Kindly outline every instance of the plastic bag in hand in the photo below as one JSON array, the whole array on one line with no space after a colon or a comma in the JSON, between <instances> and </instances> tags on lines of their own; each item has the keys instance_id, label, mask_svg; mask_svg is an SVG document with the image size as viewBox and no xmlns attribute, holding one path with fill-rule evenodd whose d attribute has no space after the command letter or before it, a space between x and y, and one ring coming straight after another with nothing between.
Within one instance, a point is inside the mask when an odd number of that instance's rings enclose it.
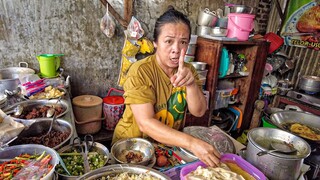
<instances>
[{"instance_id":1,"label":"plastic bag in hand","mask_svg":"<svg viewBox=\"0 0 320 180\"><path fill-rule=\"evenodd\" d=\"M111 16L109 15L108 10L107 12L101 20L100 23L100 28L103 33L108 37L110 38L114 36L115 32L115 23Z\"/></svg>"}]
</instances>

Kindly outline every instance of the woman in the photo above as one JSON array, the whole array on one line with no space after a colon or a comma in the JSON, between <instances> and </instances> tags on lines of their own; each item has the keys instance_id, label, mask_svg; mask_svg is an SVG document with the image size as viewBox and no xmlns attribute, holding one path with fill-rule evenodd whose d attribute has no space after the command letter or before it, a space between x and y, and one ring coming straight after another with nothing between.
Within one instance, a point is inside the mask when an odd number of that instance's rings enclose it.
<instances>
[{"instance_id":1,"label":"woman","mask_svg":"<svg viewBox=\"0 0 320 180\"><path fill-rule=\"evenodd\" d=\"M181 147L190 151L206 164L210 166L214 166L218 164L220 155L214 147L207 143L201 140L179 131L178 130L183 123L186 107L193 116L200 116L204 115L206 108L206 102L201 89L201 84L195 69L189 64L184 62L184 56L190 39L191 29L189 20L182 13L170 7L166 12L157 19L154 31L154 45L156 49L156 53L142 60L138 61L131 66L123 86L126 108L122 118L116 126L113 138L113 143L122 138L135 137L150 137L155 140L164 144Z\"/></svg>"}]
</instances>

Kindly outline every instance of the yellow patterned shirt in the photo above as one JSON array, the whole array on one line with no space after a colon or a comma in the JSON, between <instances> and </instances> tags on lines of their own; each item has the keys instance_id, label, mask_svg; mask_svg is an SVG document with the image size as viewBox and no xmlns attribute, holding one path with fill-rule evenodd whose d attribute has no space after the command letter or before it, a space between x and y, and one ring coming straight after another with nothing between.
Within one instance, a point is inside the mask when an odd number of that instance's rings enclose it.
<instances>
[{"instance_id":1,"label":"yellow patterned shirt","mask_svg":"<svg viewBox=\"0 0 320 180\"><path fill-rule=\"evenodd\" d=\"M113 137L112 144L118 140L123 138L136 137L147 137L140 131L129 104L142 104L149 103L153 104L155 113L155 118L169 126L176 129L180 129L183 124L184 115L187 105L185 97L186 97L185 87L173 87L169 78L157 63L155 54L136 62L131 66L126 77L127 78L123 86L125 92L124 95L126 107L122 117L119 121L115 129ZM191 68L198 84L200 84L197 72L190 63L185 63L185 66Z\"/></svg>"}]
</instances>

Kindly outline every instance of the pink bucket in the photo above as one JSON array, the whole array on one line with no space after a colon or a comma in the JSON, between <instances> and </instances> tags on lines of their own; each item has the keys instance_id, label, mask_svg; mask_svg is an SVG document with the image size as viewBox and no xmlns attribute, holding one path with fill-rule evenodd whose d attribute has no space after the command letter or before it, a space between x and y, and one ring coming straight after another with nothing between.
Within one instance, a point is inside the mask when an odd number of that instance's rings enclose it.
<instances>
[{"instance_id":1,"label":"pink bucket","mask_svg":"<svg viewBox=\"0 0 320 180\"><path fill-rule=\"evenodd\" d=\"M228 27L227 25L228 32L227 37L232 38L236 37L239 41L247 41L249 37L249 33L253 30L254 26L254 21L255 15L249 14L234 13L230 13L229 15L228 13Z\"/></svg>"},{"instance_id":2,"label":"pink bucket","mask_svg":"<svg viewBox=\"0 0 320 180\"><path fill-rule=\"evenodd\" d=\"M121 93L124 91L113 88L110 88L110 89L106 97L104 98L103 99L104 104L103 105L103 111L106 118L105 122L104 123L104 128L108 130L114 130L119 120L122 116L124 109L124 98L121 96L110 96L111 92L113 91L117 91Z\"/></svg>"}]
</instances>

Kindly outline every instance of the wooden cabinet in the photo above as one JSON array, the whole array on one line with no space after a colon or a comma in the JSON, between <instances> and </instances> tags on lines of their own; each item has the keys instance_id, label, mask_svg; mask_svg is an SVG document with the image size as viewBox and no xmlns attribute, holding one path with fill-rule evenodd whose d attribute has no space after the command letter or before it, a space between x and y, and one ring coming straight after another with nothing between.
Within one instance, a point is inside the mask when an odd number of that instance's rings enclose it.
<instances>
[{"instance_id":1,"label":"wooden cabinet","mask_svg":"<svg viewBox=\"0 0 320 180\"><path fill-rule=\"evenodd\" d=\"M209 126L211 121L211 115L214 108L214 104L216 89L219 80L218 76L220 63L220 59L223 47L230 51L245 55L247 61L246 66L250 75L246 76L242 76L238 74L231 74L223 78L232 80L237 88L239 88L239 95L240 103L236 105L243 111L243 119L241 127L242 130L249 128L254 108L254 102L258 99L260 86L263 75L267 55L269 46L269 42L263 41L247 41L243 42L233 41L219 41L198 37L197 43L196 58L195 56L196 61L206 62L208 71L206 82L206 88L210 93L210 102L209 108L203 117L195 117L190 114L186 114L185 126L192 126L196 125L205 126Z\"/></svg>"}]
</instances>

